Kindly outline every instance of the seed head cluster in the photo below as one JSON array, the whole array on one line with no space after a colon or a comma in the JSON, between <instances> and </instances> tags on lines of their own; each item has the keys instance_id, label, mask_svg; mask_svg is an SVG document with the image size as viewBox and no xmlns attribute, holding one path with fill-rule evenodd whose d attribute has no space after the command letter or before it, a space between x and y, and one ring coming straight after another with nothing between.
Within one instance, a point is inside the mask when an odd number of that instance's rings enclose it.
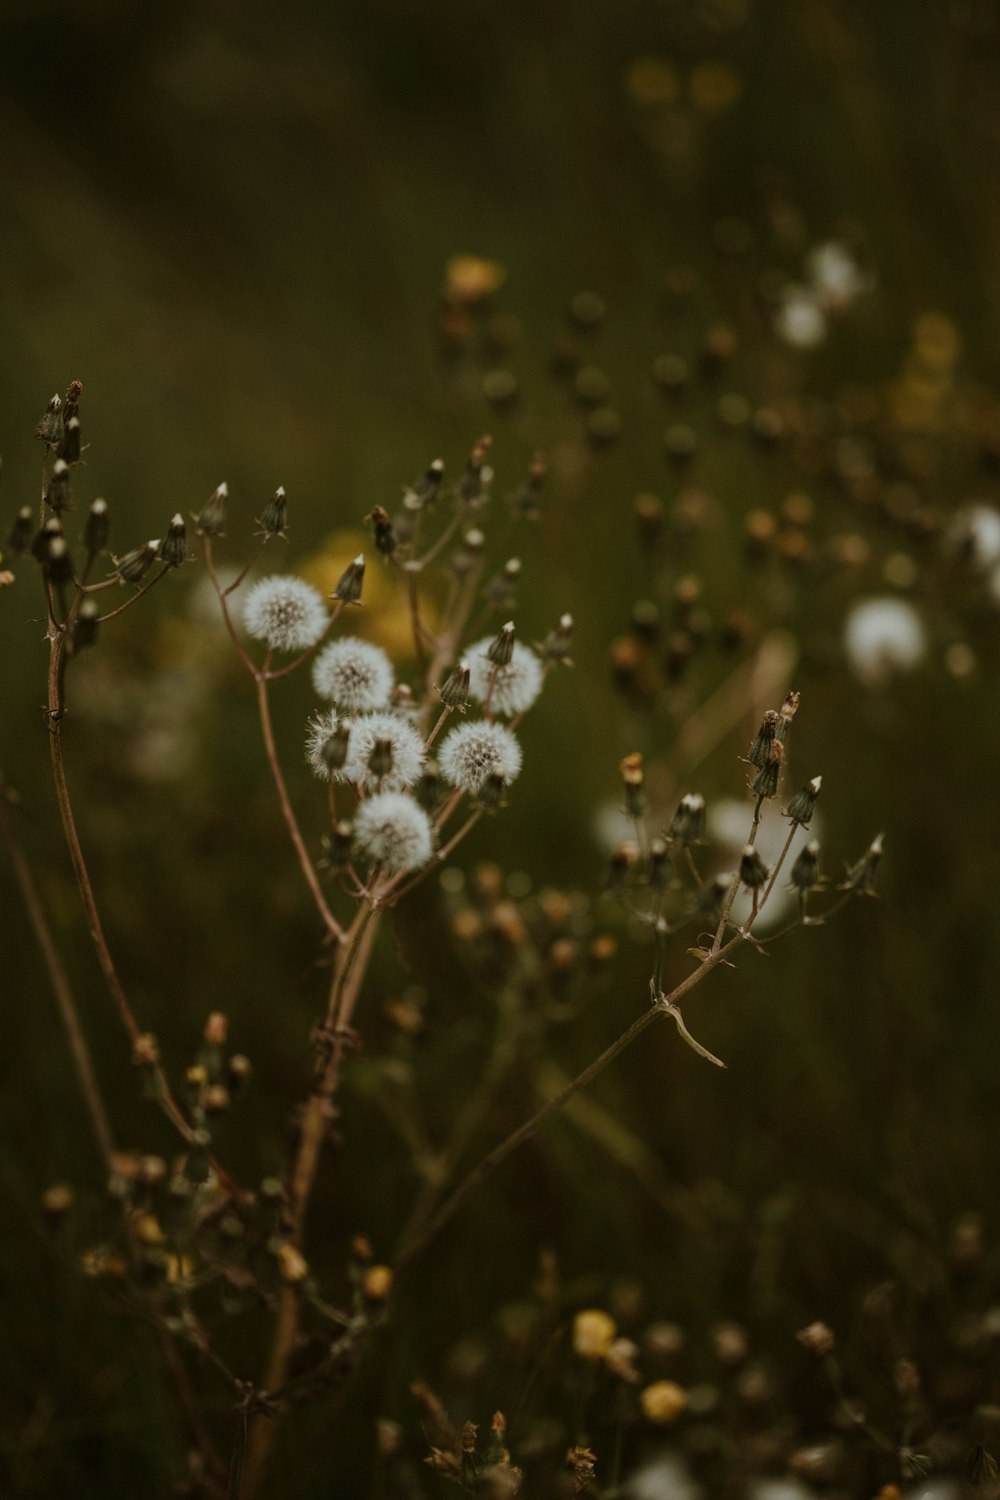
<instances>
[{"instance_id":1,"label":"seed head cluster","mask_svg":"<svg viewBox=\"0 0 1000 1500\"><path fill-rule=\"evenodd\" d=\"M320 696L351 712L366 712L385 707L393 690L394 676L390 659L380 647L357 638L345 637L332 642L321 651L313 664L312 675L315 689Z\"/></svg>"},{"instance_id":2,"label":"seed head cluster","mask_svg":"<svg viewBox=\"0 0 1000 1500\"><path fill-rule=\"evenodd\" d=\"M388 874L406 873L419 868L431 857L433 846L432 828L428 814L410 797L398 791L380 792L366 799L359 808L354 820L355 845L361 854L383 865Z\"/></svg>"},{"instance_id":3,"label":"seed head cluster","mask_svg":"<svg viewBox=\"0 0 1000 1500\"><path fill-rule=\"evenodd\" d=\"M510 730L498 724L475 722L461 725L452 730L443 741L438 757L441 773L450 784L466 792L478 793L489 777L497 776L506 785L515 779L521 769L522 755L519 743Z\"/></svg>"},{"instance_id":4,"label":"seed head cluster","mask_svg":"<svg viewBox=\"0 0 1000 1500\"><path fill-rule=\"evenodd\" d=\"M260 580L250 588L244 601L243 618L247 632L254 638L265 642L270 649L285 651L299 651L307 649L319 640L327 624L327 613L322 597L317 590L303 580L291 575L273 575Z\"/></svg>"},{"instance_id":5,"label":"seed head cluster","mask_svg":"<svg viewBox=\"0 0 1000 1500\"><path fill-rule=\"evenodd\" d=\"M398 791L413 784L419 777L425 758L424 745L420 734L407 720L392 712L375 712L358 716L352 724L348 744L347 757L342 768L335 773L338 779L369 790ZM370 765L373 750L378 742L389 748L389 769L379 776Z\"/></svg>"},{"instance_id":6,"label":"seed head cluster","mask_svg":"<svg viewBox=\"0 0 1000 1500\"><path fill-rule=\"evenodd\" d=\"M533 705L541 692L543 677L541 665L533 650L515 641L512 654L506 665L497 665L487 656L494 639L489 637L472 644L466 652L470 673L470 692L473 697L484 703L488 700L491 711L505 717L524 712Z\"/></svg>"}]
</instances>

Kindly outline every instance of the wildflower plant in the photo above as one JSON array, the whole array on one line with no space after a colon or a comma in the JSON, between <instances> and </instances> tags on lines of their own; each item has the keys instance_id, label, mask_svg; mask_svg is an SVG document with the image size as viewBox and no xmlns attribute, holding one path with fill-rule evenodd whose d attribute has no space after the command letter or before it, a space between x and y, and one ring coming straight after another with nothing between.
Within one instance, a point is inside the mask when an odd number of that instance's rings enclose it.
<instances>
[{"instance_id":1,"label":"wildflower plant","mask_svg":"<svg viewBox=\"0 0 1000 1500\"><path fill-rule=\"evenodd\" d=\"M818 774L785 790L797 693L766 714L746 754L750 823L737 870L702 870L707 821L704 797L689 791L657 829L639 753L622 762L623 804L636 836L613 854L607 888L654 938L651 1001L586 1068L548 1090L544 1103L470 1168L462 1163L525 1042L577 1013L610 969L615 943L594 929L590 904L551 890L523 903L509 898L492 867L478 868L469 895L443 889L451 929L474 978L497 1002L496 1031L483 1076L441 1147L430 1147L414 1124L404 1087L390 1109L413 1152L421 1181L391 1257L379 1263L367 1242L351 1242L351 1296L341 1306L324 1292L310 1262L309 1211L343 1080L363 1029L366 979L380 929L402 899L446 864L482 818L503 808L522 770L521 725L554 668L571 660L573 621L563 613L535 647L524 643L508 613L519 565L489 576L490 439L477 441L452 487L437 459L405 491L396 515L376 505L367 517L379 563L400 586L415 662L403 682L386 650L351 633L364 601L365 557L348 559L329 598L291 571L250 578L265 552L287 540L290 504L280 488L258 518L254 544L229 577L218 554L229 529L229 489L220 484L188 524L175 514L159 538L110 555L110 509L94 500L74 541L66 533L82 451L79 381L53 399L37 430L46 454L38 517L17 513L9 550L41 576L49 656L45 724L60 815L95 954L143 1086L177 1133L177 1159L123 1151L94 1073L77 1007L1 783L0 820L65 1028L119 1217L87 1265L126 1284L136 1312L155 1327L190 1427L201 1493L252 1498L265 1492L274 1432L293 1405L340 1382L389 1313L397 1284L484 1179L662 1015L705 1060L720 1062L686 1025L688 996L716 969L773 940L755 930L781 881L790 883L799 905L790 927L821 924L840 903L873 892L882 839L849 868L833 903L817 911L821 854L809 831L822 783ZM99 892L77 826L63 744L77 658L155 587L197 560L205 567L227 634L256 701L264 757L288 840L318 922L329 978L325 1005L312 1030L310 1075L282 1172L248 1189L216 1149L215 1122L237 1104L252 1071L248 1058L229 1049L227 1016L211 1013L189 1064L177 1077L127 991L101 922ZM273 691L299 670L310 677L318 702L303 731L302 754L319 780L307 824L293 805L271 721ZM472 1492L517 1494L519 1471L510 1462L499 1417L484 1452L473 1431L441 1438L438 1465ZM214 1286L246 1292L267 1313L267 1348L252 1369L241 1369L206 1317L201 1291ZM240 1417L227 1475L191 1392L192 1353L221 1381ZM769 867L756 846L762 820L773 806L788 821L784 847ZM672 1420L684 1407L676 1388L653 1386L642 1397L652 1422ZM538 458L511 506L512 520L533 518L545 469ZM413 1003L392 1011L403 1051L421 1023ZM592 1318L574 1332L578 1349L596 1350L608 1325ZM597 1354L632 1380L633 1352L611 1342ZM593 1454L578 1444L567 1462L581 1485L593 1478ZM668 940L684 929L694 940L677 958ZM466 640L496 615L494 632ZM487 1470L500 1489L476 1489Z\"/></svg>"}]
</instances>

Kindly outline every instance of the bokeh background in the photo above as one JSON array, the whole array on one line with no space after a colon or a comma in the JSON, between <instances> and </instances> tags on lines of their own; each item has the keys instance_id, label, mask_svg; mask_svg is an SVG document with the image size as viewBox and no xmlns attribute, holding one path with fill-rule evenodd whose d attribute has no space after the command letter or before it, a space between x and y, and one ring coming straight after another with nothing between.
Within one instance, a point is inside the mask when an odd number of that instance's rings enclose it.
<instances>
[{"instance_id":1,"label":"bokeh background","mask_svg":"<svg viewBox=\"0 0 1000 1500\"><path fill-rule=\"evenodd\" d=\"M408 1384L430 1378L461 1420L522 1402L532 1367L522 1344L543 1249L558 1258L561 1310L612 1304L627 1332L667 1318L687 1333L675 1376L730 1392L708 1423L729 1455L726 1485L783 1469L790 1445L839 1431L833 1398L793 1338L814 1317L836 1328L850 1384L900 1433L895 1360L918 1362L930 1430L961 1430L939 1465L958 1473L972 1442L997 1445L994 1345L968 1327L1000 1297L996 1274L997 581L991 577L1000 456L1000 8L990 0L684 0L291 4L33 4L6 6L0 62L3 154L0 409L3 523L36 498L41 450L31 435L50 394L81 378L86 455L77 497L106 496L121 551L199 506L222 478L233 496L232 557L277 483L291 498L290 560L317 570L364 544L362 521L440 454L454 477L481 432L494 436L496 546L524 559L517 618L523 639L538 639L566 608L578 621L574 671L558 674L525 728L526 769L508 812L478 829L466 856L585 893L619 951L581 1016L550 1030L545 1057L564 1074L582 1065L645 1004L650 955L601 892L621 755L641 749L663 814L678 791L739 799L755 716L793 685L803 693L790 774L824 773L823 834L831 875L885 830L881 896L714 979L697 1000L702 1038L730 1064L720 1075L657 1027L592 1090L593 1113L557 1122L510 1163L452 1227L400 1313L384 1359L285 1435L274 1495L420 1494L421 1432ZM120 623L87 665L67 753L113 946L142 1013L180 1069L209 1010L224 1009L256 1082L219 1137L248 1180L276 1171L322 985L311 916L280 837L248 697L190 568ZM174 1429L159 1386L157 1346L77 1263L103 1224L99 1166L7 858L0 859L3 994L4 1450L15 1495L169 1494L178 1470ZM170 1142L136 1096L87 943L46 773L42 600L29 569L1 596L3 772L22 795L18 825L53 915L124 1141L166 1152ZM373 971L369 1042L375 1060L394 1047L380 999L418 988L429 1019L416 1063L433 1099L477 1088L486 1003L447 942L446 904L424 893ZM336 1283L353 1232L388 1253L413 1185L362 1063L346 1093L341 1188L316 1200L317 1257ZM922 634L911 671L851 661L842 632L852 604L872 595L905 601ZM762 1417L711 1340L719 1321L736 1320L770 1383ZM575 1438L580 1397L570 1374L533 1385L527 1408ZM298 748L309 688L288 684L278 728L298 797L312 795ZM550 464L539 520L506 525L506 502L539 449ZM375 1413L402 1423L411 1477L372 1477ZM525 1113L539 1080L527 1065L485 1126L484 1146ZM38 1206L54 1181L76 1185L73 1233L52 1238ZM899 1470L873 1447L861 1470L873 1492ZM225 1439L228 1397L205 1379L210 1416ZM819 285L815 251L833 244L841 279ZM892 1285L892 1309L872 1332L871 1291ZM982 1245L968 1264L954 1249L960 1224ZM629 1463L641 1463L649 1436L631 1425Z\"/></svg>"}]
</instances>

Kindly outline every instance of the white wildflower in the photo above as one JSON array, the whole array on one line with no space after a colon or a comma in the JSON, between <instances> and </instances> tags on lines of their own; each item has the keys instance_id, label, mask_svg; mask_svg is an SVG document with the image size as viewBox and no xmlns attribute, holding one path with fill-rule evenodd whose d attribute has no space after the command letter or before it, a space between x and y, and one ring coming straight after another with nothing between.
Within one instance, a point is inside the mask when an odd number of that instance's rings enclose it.
<instances>
[{"instance_id":1,"label":"white wildflower","mask_svg":"<svg viewBox=\"0 0 1000 1500\"><path fill-rule=\"evenodd\" d=\"M433 846L432 827L427 813L410 797L398 792L383 792L368 798L359 808L354 819L355 842L360 851L372 860L382 864L388 873L404 873L419 868L430 859Z\"/></svg>"},{"instance_id":2,"label":"white wildflower","mask_svg":"<svg viewBox=\"0 0 1000 1500\"><path fill-rule=\"evenodd\" d=\"M797 284L790 284L784 290L774 321L775 331L784 342L801 349L811 349L822 343L826 335L827 322L820 300L810 288Z\"/></svg>"},{"instance_id":3,"label":"white wildflower","mask_svg":"<svg viewBox=\"0 0 1000 1500\"><path fill-rule=\"evenodd\" d=\"M461 724L448 734L441 745L438 758L441 774L450 784L467 792L477 793L490 776L497 775L505 785L514 780L520 771L522 759L521 749L514 735L502 725L483 722Z\"/></svg>"},{"instance_id":4,"label":"white wildflower","mask_svg":"<svg viewBox=\"0 0 1000 1500\"><path fill-rule=\"evenodd\" d=\"M341 769L335 773L338 778L366 788L387 791L398 791L416 781L422 769L425 756L423 738L404 717L388 711L361 715L352 722L347 757ZM368 766L374 745L380 741L387 743L391 754L390 770L381 777L373 776Z\"/></svg>"},{"instance_id":5,"label":"white wildflower","mask_svg":"<svg viewBox=\"0 0 1000 1500\"><path fill-rule=\"evenodd\" d=\"M844 645L849 662L861 680L871 685L877 685L888 679L894 671L910 670L919 664L926 652L925 631L919 615L911 604L890 596L862 600L849 611L844 628Z\"/></svg>"},{"instance_id":6,"label":"white wildflower","mask_svg":"<svg viewBox=\"0 0 1000 1500\"><path fill-rule=\"evenodd\" d=\"M380 647L356 638L346 637L332 642L317 656L312 669L313 684L319 695L350 711L362 712L383 708L388 701L393 687L393 671L389 658Z\"/></svg>"},{"instance_id":7,"label":"white wildflower","mask_svg":"<svg viewBox=\"0 0 1000 1500\"><path fill-rule=\"evenodd\" d=\"M303 580L292 575L273 575L257 581L248 591L243 606L243 619L247 632L256 639L264 641L270 649L285 651L302 651L315 644L323 634L328 618L322 597L317 590Z\"/></svg>"},{"instance_id":8,"label":"white wildflower","mask_svg":"<svg viewBox=\"0 0 1000 1500\"><path fill-rule=\"evenodd\" d=\"M490 711L507 717L523 712L531 707L541 692L543 677L540 661L531 649L518 642L514 642L511 660L505 666L496 666L489 659L487 653L493 642L493 637L487 637L471 645L465 653L470 671L470 694L484 704L489 697Z\"/></svg>"}]
</instances>

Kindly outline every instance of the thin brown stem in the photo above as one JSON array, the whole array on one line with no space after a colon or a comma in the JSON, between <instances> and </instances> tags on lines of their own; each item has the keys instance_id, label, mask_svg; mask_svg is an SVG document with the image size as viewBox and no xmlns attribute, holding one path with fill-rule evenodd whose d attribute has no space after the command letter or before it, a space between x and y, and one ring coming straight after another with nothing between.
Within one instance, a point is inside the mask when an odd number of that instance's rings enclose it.
<instances>
[{"instance_id":1,"label":"thin brown stem","mask_svg":"<svg viewBox=\"0 0 1000 1500\"><path fill-rule=\"evenodd\" d=\"M33 932L46 968L72 1055L80 1086L105 1168L110 1175L113 1166L114 1142L109 1121L67 976L54 941L42 901L28 862L16 836L4 794L4 788L0 782L0 829L7 844Z\"/></svg>"},{"instance_id":2,"label":"thin brown stem","mask_svg":"<svg viewBox=\"0 0 1000 1500\"><path fill-rule=\"evenodd\" d=\"M206 534L203 538L206 567L216 592L227 631L247 671L256 678L258 674L258 669L248 654L236 629L229 608L226 594L221 585L214 562L212 539Z\"/></svg>"},{"instance_id":3,"label":"thin brown stem","mask_svg":"<svg viewBox=\"0 0 1000 1500\"><path fill-rule=\"evenodd\" d=\"M121 605L104 615L98 617L96 624L103 624L120 615L130 608L149 592L155 585L171 571L169 565L164 565L160 572L154 575L152 579L140 588L128 599Z\"/></svg>"},{"instance_id":4,"label":"thin brown stem","mask_svg":"<svg viewBox=\"0 0 1000 1500\"><path fill-rule=\"evenodd\" d=\"M267 676L262 673L255 673L258 705L265 751L287 830L315 904L330 935L339 943L344 939L344 930L329 908L319 883L315 868L307 850L291 805L276 749L270 712Z\"/></svg>"},{"instance_id":5,"label":"thin brown stem","mask_svg":"<svg viewBox=\"0 0 1000 1500\"><path fill-rule=\"evenodd\" d=\"M681 998L704 979L745 938L738 934L718 951L707 958L667 996L660 997L657 1004L639 1016L598 1057L477 1164L447 1198L430 1221L402 1246L395 1267L397 1277L436 1236L470 1193L520 1145L537 1133L541 1126L571 1098L594 1079L664 1012L669 1013Z\"/></svg>"},{"instance_id":6,"label":"thin brown stem","mask_svg":"<svg viewBox=\"0 0 1000 1500\"><path fill-rule=\"evenodd\" d=\"M436 854L432 862L419 871L407 882L397 889L393 889L402 876L396 876L377 892L375 898L378 904L385 904L387 897L391 895L393 905L418 885L443 863L453 850L475 826L483 815L483 809L479 808L472 813L463 825Z\"/></svg>"},{"instance_id":7,"label":"thin brown stem","mask_svg":"<svg viewBox=\"0 0 1000 1500\"><path fill-rule=\"evenodd\" d=\"M721 911L720 918L712 945L711 952L713 957L719 953L728 923L731 910L741 884L739 870L737 870L728 889ZM747 842L751 847L755 844L760 825L760 816L764 798L758 795L756 802L750 831Z\"/></svg>"}]
</instances>

